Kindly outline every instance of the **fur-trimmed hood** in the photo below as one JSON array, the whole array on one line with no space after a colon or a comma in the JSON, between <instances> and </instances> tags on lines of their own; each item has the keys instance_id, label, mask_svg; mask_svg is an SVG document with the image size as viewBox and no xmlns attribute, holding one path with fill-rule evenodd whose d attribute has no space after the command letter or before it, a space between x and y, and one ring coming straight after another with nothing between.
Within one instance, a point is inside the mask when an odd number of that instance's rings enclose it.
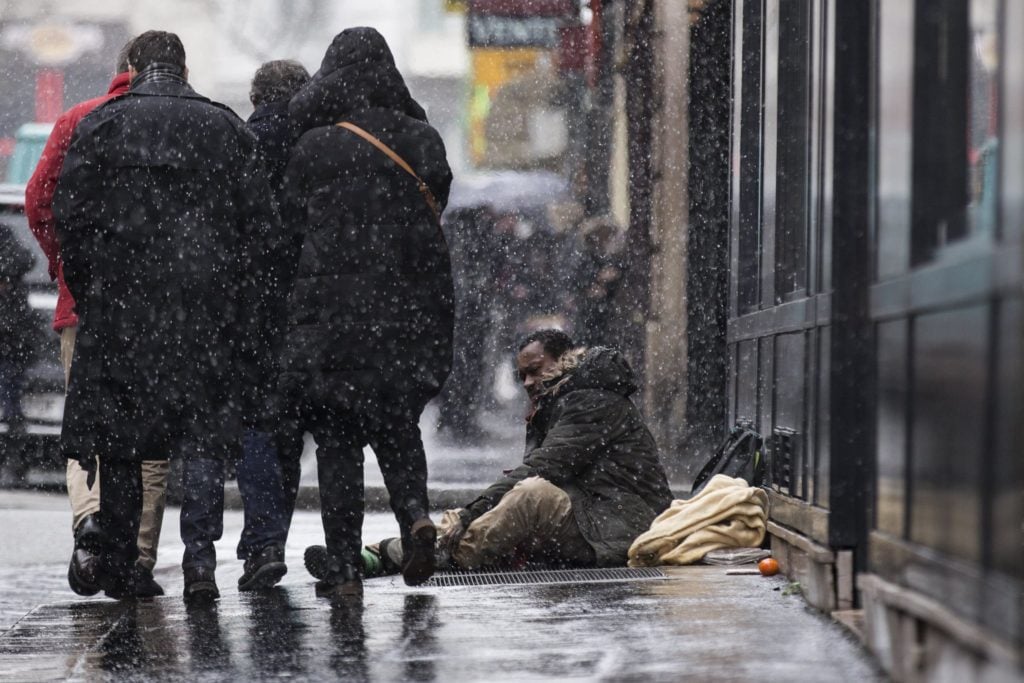
<instances>
[{"instance_id":1,"label":"fur-trimmed hood","mask_svg":"<svg viewBox=\"0 0 1024 683\"><path fill-rule=\"evenodd\" d=\"M600 389L614 392L625 397L631 396L637 389L635 374L622 354L614 348L598 346L576 348L568 351L561 356L557 364L544 378L545 387L541 397L555 396L582 389Z\"/></svg>"}]
</instances>

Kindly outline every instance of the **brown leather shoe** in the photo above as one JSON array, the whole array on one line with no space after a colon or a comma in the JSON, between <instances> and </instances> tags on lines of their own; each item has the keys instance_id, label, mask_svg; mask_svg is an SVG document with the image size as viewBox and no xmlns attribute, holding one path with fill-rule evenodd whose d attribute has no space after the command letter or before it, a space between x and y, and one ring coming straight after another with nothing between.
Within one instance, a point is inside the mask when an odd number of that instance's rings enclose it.
<instances>
[{"instance_id":1,"label":"brown leather shoe","mask_svg":"<svg viewBox=\"0 0 1024 683\"><path fill-rule=\"evenodd\" d=\"M410 542L407 544L403 543L403 556L402 573L405 583L410 586L420 585L428 580L433 574L435 570L435 550L437 534L436 527L428 517L422 517L412 524L409 534Z\"/></svg>"}]
</instances>

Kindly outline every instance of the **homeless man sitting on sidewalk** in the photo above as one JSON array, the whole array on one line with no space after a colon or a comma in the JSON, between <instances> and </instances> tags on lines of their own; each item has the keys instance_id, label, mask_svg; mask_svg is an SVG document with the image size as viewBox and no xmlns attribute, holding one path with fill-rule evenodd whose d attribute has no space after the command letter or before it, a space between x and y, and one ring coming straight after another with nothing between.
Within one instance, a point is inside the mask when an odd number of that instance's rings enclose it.
<instances>
[{"instance_id":1,"label":"homeless man sitting on sidewalk","mask_svg":"<svg viewBox=\"0 0 1024 683\"><path fill-rule=\"evenodd\" d=\"M577 348L566 333L548 328L528 335L518 346L517 371L531 402L523 463L497 481L462 509L446 511L439 527L438 549L439 565L465 569L518 566L524 561L563 566L625 566L629 546L673 500L653 437L629 397L636 389L634 374L619 351L604 347ZM401 545L390 538L363 555L368 574L379 554L383 572L396 571L400 564ZM317 555L307 552L307 565L315 576Z\"/></svg>"}]
</instances>

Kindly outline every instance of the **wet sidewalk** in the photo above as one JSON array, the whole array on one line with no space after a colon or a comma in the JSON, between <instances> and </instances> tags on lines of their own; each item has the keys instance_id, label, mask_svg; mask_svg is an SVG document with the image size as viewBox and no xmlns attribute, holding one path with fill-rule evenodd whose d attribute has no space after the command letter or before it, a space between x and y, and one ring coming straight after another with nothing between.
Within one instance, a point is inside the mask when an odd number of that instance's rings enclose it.
<instances>
[{"instance_id":1,"label":"wet sidewalk","mask_svg":"<svg viewBox=\"0 0 1024 683\"><path fill-rule=\"evenodd\" d=\"M834 625L807 611L798 596L781 596L780 582L749 576L726 576L724 569L700 567L676 572L668 579L596 584L409 589L390 579L368 580L362 603L331 606L313 597L310 586L291 583L263 595L242 595L230 590L214 608L186 610L179 597L168 597L132 606L103 601L59 603L41 606L0 639L0 677L10 680L260 680L264 679L414 681L531 680L741 681L763 679L779 681L866 681L877 676L860 650Z\"/></svg>"},{"instance_id":2,"label":"wet sidewalk","mask_svg":"<svg viewBox=\"0 0 1024 683\"><path fill-rule=\"evenodd\" d=\"M0 625L0 679L16 681L81 680L193 681L316 680L421 681L531 680L720 681L870 681L880 677L867 655L842 628L807 607L798 593L787 593L785 578L727 574L727 568L702 566L669 570L664 578L607 582L409 588L391 577L366 581L362 603L333 606L313 595L313 580L301 565L302 547L322 540L318 514L298 512L288 547L290 571L278 589L261 595L239 594L234 586L242 567L230 551L241 527L241 514L228 512L217 577L223 597L214 607L187 611L182 602L176 513L168 510L157 575L169 596L128 606L100 598L76 599L62 584L67 554L49 547L26 559L31 576L4 558L0 573L0 588L21 588L26 599L37 586L38 600L20 619ZM394 533L394 521L388 514L368 514L363 538L368 541ZM12 511L0 509L0 526L8 522Z\"/></svg>"}]
</instances>

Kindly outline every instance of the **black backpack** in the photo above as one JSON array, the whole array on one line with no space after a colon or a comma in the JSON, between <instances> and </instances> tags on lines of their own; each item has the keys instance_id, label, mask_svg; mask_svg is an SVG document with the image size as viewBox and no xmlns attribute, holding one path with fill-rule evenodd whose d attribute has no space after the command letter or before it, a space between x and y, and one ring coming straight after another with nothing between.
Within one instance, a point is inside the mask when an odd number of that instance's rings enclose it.
<instances>
[{"instance_id":1,"label":"black backpack","mask_svg":"<svg viewBox=\"0 0 1024 683\"><path fill-rule=\"evenodd\" d=\"M691 492L696 495L714 475L720 474L745 479L750 486L760 487L765 483L765 466L761 451L762 437L749 425L738 424L733 427L725 440L696 476Z\"/></svg>"}]
</instances>

